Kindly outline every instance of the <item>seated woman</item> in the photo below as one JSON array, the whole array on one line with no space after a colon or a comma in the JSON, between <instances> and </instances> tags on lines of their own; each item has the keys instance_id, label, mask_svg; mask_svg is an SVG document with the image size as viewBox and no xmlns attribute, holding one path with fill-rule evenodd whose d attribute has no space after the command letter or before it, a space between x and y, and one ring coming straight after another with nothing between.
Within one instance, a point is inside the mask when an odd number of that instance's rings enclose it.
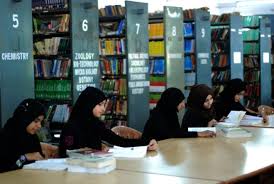
<instances>
[{"instance_id":1,"label":"seated woman","mask_svg":"<svg viewBox=\"0 0 274 184\"><path fill-rule=\"evenodd\" d=\"M146 123L142 136L146 138L153 138L157 140L161 140L171 138L178 138L195 137L199 136L200 137L208 137L212 136L212 132L207 131L198 133L196 132L185 132L180 129L180 126L177 113L183 109L184 109L185 105L184 99L185 99L184 95L180 89L174 88L168 88L162 93L161 97L156 106L152 111L149 118Z\"/></svg>"},{"instance_id":2,"label":"seated woman","mask_svg":"<svg viewBox=\"0 0 274 184\"><path fill-rule=\"evenodd\" d=\"M189 96L187 100L187 109L183 118L181 126L182 129L187 132L188 131L188 127L210 127L214 126L217 122L214 118L215 118L214 109L212 108L213 98L213 91L207 85L203 84L198 84L200 85L196 85L191 88Z\"/></svg>"},{"instance_id":3,"label":"seated woman","mask_svg":"<svg viewBox=\"0 0 274 184\"><path fill-rule=\"evenodd\" d=\"M222 92L219 95L213 105L216 110L216 118L217 120L221 120L228 115L230 111L234 110L235 111L245 111L250 115L257 115L257 113L249 109L244 107L240 102L243 97L245 93L245 89L246 87L244 82L240 79L236 78L229 81Z\"/></svg>"},{"instance_id":4,"label":"seated woman","mask_svg":"<svg viewBox=\"0 0 274 184\"><path fill-rule=\"evenodd\" d=\"M102 141L115 145L126 147L135 146L148 145L148 150L157 150L157 143L155 140L139 139L126 139L121 137L117 135L109 129L105 128L105 126L103 122L98 119L105 113L105 109L107 104L107 99L103 92L97 88L91 87L87 87L80 95L77 100L74 106L72 111L68 122L65 126L61 134L60 140L59 153L61 157L66 157L66 150L78 149L83 148L90 148L100 150L102 150Z\"/></svg>"},{"instance_id":5,"label":"seated woman","mask_svg":"<svg viewBox=\"0 0 274 184\"><path fill-rule=\"evenodd\" d=\"M8 120L1 132L0 141L1 141L0 162L0 172L18 169L23 167L23 165L34 161L43 159L49 155L44 155L45 152L51 154L50 150L57 149L56 147L45 144L41 144L36 133L41 127L41 123L45 116L45 111L44 106L40 103L33 99L27 99L22 101L19 105L15 110L12 117ZM42 149L45 148L46 150Z\"/></svg>"}]
</instances>

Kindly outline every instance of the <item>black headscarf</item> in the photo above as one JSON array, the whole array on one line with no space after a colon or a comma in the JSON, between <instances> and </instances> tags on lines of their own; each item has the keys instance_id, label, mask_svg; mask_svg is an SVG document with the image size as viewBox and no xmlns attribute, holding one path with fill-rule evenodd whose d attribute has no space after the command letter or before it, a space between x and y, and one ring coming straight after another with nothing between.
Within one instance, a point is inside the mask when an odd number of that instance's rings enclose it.
<instances>
[{"instance_id":1,"label":"black headscarf","mask_svg":"<svg viewBox=\"0 0 274 184\"><path fill-rule=\"evenodd\" d=\"M245 90L246 86L244 82L240 79L236 78L229 81L222 92L219 95L214 103L214 106L216 110L216 116L218 120L222 118L223 116L227 116L231 110L242 111L246 111L245 107L239 102L235 102L234 97L235 99L235 95ZM254 115L252 114L251 114L249 115Z\"/></svg>"},{"instance_id":2,"label":"black headscarf","mask_svg":"<svg viewBox=\"0 0 274 184\"><path fill-rule=\"evenodd\" d=\"M93 115L92 111L96 105L100 103L105 100L106 100L106 97L104 93L100 90L96 88L92 87L88 87L83 91L82 91L75 104L73 108L70 116L70 120L72 120L78 124L82 122L84 123L91 118L95 118ZM78 120L80 121L75 121Z\"/></svg>"},{"instance_id":3,"label":"black headscarf","mask_svg":"<svg viewBox=\"0 0 274 184\"><path fill-rule=\"evenodd\" d=\"M177 107L185 98L184 93L183 95L182 91L177 88L172 87L167 89L162 93L161 97L156 106L156 108L163 112L168 113L174 113L178 112Z\"/></svg>"},{"instance_id":4,"label":"black headscarf","mask_svg":"<svg viewBox=\"0 0 274 184\"><path fill-rule=\"evenodd\" d=\"M208 95L210 95L214 98L213 92L211 88L204 84L198 84L200 85L196 85L191 88L189 96L187 100L187 108L199 114L204 118L208 119L209 121L213 119L214 117L213 109L205 109L203 106L204 103Z\"/></svg>"},{"instance_id":5,"label":"black headscarf","mask_svg":"<svg viewBox=\"0 0 274 184\"><path fill-rule=\"evenodd\" d=\"M236 78L237 79L233 79L228 82L224 89L220 94L220 95L225 101L230 102L234 102L234 98L236 94L240 93L241 91L245 91L246 85L244 84L246 83L241 80L242 79Z\"/></svg>"},{"instance_id":6,"label":"black headscarf","mask_svg":"<svg viewBox=\"0 0 274 184\"><path fill-rule=\"evenodd\" d=\"M28 133L26 129L28 125L41 115L45 116L45 110L43 105L34 99L27 99L22 101L15 110L12 117L6 123L1 134L1 146L0 167L0 171L6 171L16 169L18 168L15 163L19 159L20 155L23 155L27 153L39 152L43 155L38 137L35 133L34 135Z\"/></svg>"}]
</instances>

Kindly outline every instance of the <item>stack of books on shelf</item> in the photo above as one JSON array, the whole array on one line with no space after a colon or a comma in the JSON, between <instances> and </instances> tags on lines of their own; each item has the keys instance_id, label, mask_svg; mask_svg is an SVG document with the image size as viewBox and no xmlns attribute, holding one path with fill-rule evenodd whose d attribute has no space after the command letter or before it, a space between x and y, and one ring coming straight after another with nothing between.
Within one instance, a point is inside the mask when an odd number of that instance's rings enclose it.
<instances>
[{"instance_id":1,"label":"stack of books on shelf","mask_svg":"<svg viewBox=\"0 0 274 184\"><path fill-rule=\"evenodd\" d=\"M99 24L100 30L100 36L102 37L106 36L123 35L125 32L125 21L123 18L122 20L114 22L102 22Z\"/></svg>"},{"instance_id":2,"label":"stack of books on shelf","mask_svg":"<svg viewBox=\"0 0 274 184\"><path fill-rule=\"evenodd\" d=\"M54 33L59 32L57 33L68 32L69 30L69 25L70 15L68 14L62 14L60 15L56 15L53 17L54 16L39 18L33 18L33 29L34 27L33 33L36 34L45 34Z\"/></svg>"},{"instance_id":3,"label":"stack of books on shelf","mask_svg":"<svg viewBox=\"0 0 274 184\"><path fill-rule=\"evenodd\" d=\"M196 60L194 55L190 55L192 56L185 56L185 58L184 67L185 71L194 71L196 67Z\"/></svg>"},{"instance_id":4,"label":"stack of books on shelf","mask_svg":"<svg viewBox=\"0 0 274 184\"><path fill-rule=\"evenodd\" d=\"M34 42L34 55L50 55L69 54L70 49L68 49L70 44L70 40L69 38L59 37L53 37L55 38L50 38Z\"/></svg>"},{"instance_id":5,"label":"stack of books on shelf","mask_svg":"<svg viewBox=\"0 0 274 184\"><path fill-rule=\"evenodd\" d=\"M63 58L65 59L57 59L53 60L39 59L34 60L34 65L35 77L41 77L46 78L59 77L66 78L70 75L71 60L67 58Z\"/></svg>"},{"instance_id":6,"label":"stack of books on shelf","mask_svg":"<svg viewBox=\"0 0 274 184\"><path fill-rule=\"evenodd\" d=\"M51 10L62 9L68 8L68 0L32 0L32 10L35 11Z\"/></svg>"},{"instance_id":7,"label":"stack of books on shelf","mask_svg":"<svg viewBox=\"0 0 274 184\"><path fill-rule=\"evenodd\" d=\"M127 79L111 79L101 80L101 88L104 92L105 93L108 95L112 94L116 95L125 96L127 95L126 80Z\"/></svg>"},{"instance_id":8,"label":"stack of books on shelf","mask_svg":"<svg viewBox=\"0 0 274 184\"><path fill-rule=\"evenodd\" d=\"M109 39L100 39L99 44L99 54L102 55L121 55L125 54L126 50L125 44L125 38L113 38Z\"/></svg>"},{"instance_id":9,"label":"stack of books on shelf","mask_svg":"<svg viewBox=\"0 0 274 184\"><path fill-rule=\"evenodd\" d=\"M122 16L124 15L126 10L124 9L126 8L119 5L115 5L113 6L107 6L104 8L100 8L99 11L99 16L103 17L108 16Z\"/></svg>"},{"instance_id":10,"label":"stack of books on shelf","mask_svg":"<svg viewBox=\"0 0 274 184\"><path fill-rule=\"evenodd\" d=\"M194 24L192 23L184 23L184 37L190 37L194 36Z\"/></svg>"},{"instance_id":11,"label":"stack of books on shelf","mask_svg":"<svg viewBox=\"0 0 274 184\"><path fill-rule=\"evenodd\" d=\"M220 27L222 28L217 27L213 27L211 32L211 36L212 40L216 41L220 40L224 40L228 39L229 35L229 30L228 28L224 28Z\"/></svg>"},{"instance_id":12,"label":"stack of books on shelf","mask_svg":"<svg viewBox=\"0 0 274 184\"><path fill-rule=\"evenodd\" d=\"M185 40L184 43L184 49L185 53L194 53L195 51L195 40L193 39L189 40Z\"/></svg>"},{"instance_id":13,"label":"stack of books on shelf","mask_svg":"<svg viewBox=\"0 0 274 184\"><path fill-rule=\"evenodd\" d=\"M230 71L228 70L226 71L213 71L212 74L211 79L212 77L212 82L215 83L221 82L222 83L229 81L230 77Z\"/></svg>"},{"instance_id":14,"label":"stack of books on shelf","mask_svg":"<svg viewBox=\"0 0 274 184\"><path fill-rule=\"evenodd\" d=\"M229 66L227 55L212 55L212 61L211 59L212 63L213 68L214 67L218 67L220 68Z\"/></svg>"},{"instance_id":15,"label":"stack of books on shelf","mask_svg":"<svg viewBox=\"0 0 274 184\"><path fill-rule=\"evenodd\" d=\"M230 14L221 14L223 15L218 16L220 15L211 15L211 23L215 24L224 23L228 23L230 19Z\"/></svg>"},{"instance_id":16,"label":"stack of books on shelf","mask_svg":"<svg viewBox=\"0 0 274 184\"><path fill-rule=\"evenodd\" d=\"M101 67L101 71L103 75L126 75L126 59L124 58L118 58L112 57L114 58L101 57L100 65Z\"/></svg>"},{"instance_id":17,"label":"stack of books on shelf","mask_svg":"<svg viewBox=\"0 0 274 184\"><path fill-rule=\"evenodd\" d=\"M229 46L228 42L212 42L211 45L211 51L212 53L217 55L218 54L227 54L229 47Z\"/></svg>"},{"instance_id":18,"label":"stack of books on shelf","mask_svg":"<svg viewBox=\"0 0 274 184\"><path fill-rule=\"evenodd\" d=\"M35 97L39 99L43 99L62 100L70 100L71 98L71 82L68 80L59 80L61 81L55 80L45 80L47 81L41 80L36 80L35 83Z\"/></svg>"},{"instance_id":19,"label":"stack of books on shelf","mask_svg":"<svg viewBox=\"0 0 274 184\"><path fill-rule=\"evenodd\" d=\"M194 10L192 9L186 9L188 10L184 10L183 13L184 20L193 20L194 18Z\"/></svg>"},{"instance_id":20,"label":"stack of books on shelf","mask_svg":"<svg viewBox=\"0 0 274 184\"><path fill-rule=\"evenodd\" d=\"M158 59L149 60L149 70L150 74L165 74L165 60L160 58L156 58Z\"/></svg>"},{"instance_id":21,"label":"stack of books on shelf","mask_svg":"<svg viewBox=\"0 0 274 184\"><path fill-rule=\"evenodd\" d=\"M150 41L149 44L149 56L164 56L164 41Z\"/></svg>"},{"instance_id":22,"label":"stack of books on shelf","mask_svg":"<svg viewBox=\"0 0 274 184\"><path fill-rule=\"evenodd\" d=\"M152 39L162 38L163 40L164 30L163 23L154 23L152 24L153 23L149 24L148 30L149 32L149 38Z\"/></svg>"}]
</instances>

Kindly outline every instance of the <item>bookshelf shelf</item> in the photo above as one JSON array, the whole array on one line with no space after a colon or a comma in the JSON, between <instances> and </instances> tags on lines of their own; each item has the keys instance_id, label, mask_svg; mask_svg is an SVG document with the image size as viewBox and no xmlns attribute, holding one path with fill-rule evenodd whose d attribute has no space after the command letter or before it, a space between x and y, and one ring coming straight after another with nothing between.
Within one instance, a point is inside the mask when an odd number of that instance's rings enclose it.
<instances>
[{"instance_id":1,"label":"bookshelf shelf","mask_svg":"<svg viewBox=\"0 0 274 184\"><path fill-rule=\"evenodd\" d=\"M69 58L72 56L69 54L59 54L57 55L35 55L33 56L35 60L36 59L50 59L48 60L59 59Z\"/></svg>"},{"instance_id":2,"label":"bookshelf shelf","mask_svg":"<svg viewBox=\"0 0 274 184\"><path fill-rule=\"evenodd\" d=\"M184 19L184 22L187 23L192 23L196 21L193 19Z\"/></svg>"},{"instance_id":3,"label":"bookshelf shelf","mask_svg":"<svg viewBox=\"0 0 274 184\"><path fill-rule=\"evenodd\" d=\"M99 19L100 24L101 23L108 22L115 22L125 19L125 16L100 16Z\"/></svg>"},{"instance_id":4,"label":"bookshelf shelf","mask_svg":"<svg viewBox=\"0 0 274 184\"><path fill-rule=\"evenodd\" d=\"M165 39L162 37L160 38L149 38L149 41L163 41Z\"/></svg>"},{"instance_id":5,"label":"bookshelf shelf","mask_svg":"<svg viewBox=\"0 0 274 184\"><path fill-rule=\"evenodd\" d=\"M229 27L230 23L228 22L222 22L218 23L211 23L211 26L216 26L225 27Z\"/></svg>"},{"instance_id":6,"label":"bookshelf shelf","mask_svg":"<svg viewBox=\"0 0 274 184\"><path fill-rule=\"evenodd\" d=\"M126 55L124 54L115 54L111 55L109 54L107 55L100 55L100 57L114 57L118 59L121 58L126 58Z\"/></svg>"},{"instance_id":7,"label":"bookshelf shelf","mask_svg":"<svg viewBox=\"0 0 274 184\"><path fill-rule=\"evenodd\" d=\"M184 39L189 39L187 40L195 39L195 36L184 36Z\"/></svg>"},{"instance_id":8,"label":"bookshelf shelf","mask_svg":"<svg viewBox=\"0 0 274 184\"><path fill-rule=\"evenodd\" d=\"M41 33L37 34L33 34L33 39L42 39L56 37L70 37L70 32L53 32L51 33L43 33L45 34Z\"/></svg>"},{"instance_id":9,"label":"bookshelf shelf","mask_svg":"<svg viewBox=\"0 0 274 184\"><path fill-rule=\"evenodd\" d=\"M32 12L33 16L39 16L37 17L41 16L56 15L65 14L69 14L70 12L68 8L63 8L65 9L54 9L50 10L52 9L48 10L36 10Z\"/></svg>"},{"instance_id":10,"label":"bookshelf shelf","mask_svg":"<svg viewBox=\"0 0 274 184\"><path fill-rule=\"evenodd\" d=\"M249 29L259 29L261 27L257 26L244 26L244 28Z\"/></svg>"},{"instance_id":11,"label":"bookshelf shelf","mask_svg":"<svg viewBox=\"0 0 274 184\"><path fill-rule=\"evenodd\" d=\"M188 53L190 52L185 52L184 55L187 56L195 55L195 53L194 52Z\"/></svg>"},{"instance_id":12,"label":"bookshelf shelf","mask_svg":"<svg viewBox=\"0 0 274 184\"><path fill-rule=\"evenodd\" d=\"M247 43L258 43L260 41L258 40L245 40L242 42Z\"/></svg>"},{"instance_id":13,"label":"bookshelf shelf","mask_svg":"<svg viewBox=\"0 0 274 184\"><path fill-rule=\"evenodd\" d=\"M125 34L121 34L119 35L109 35L99 36L100 39L111 38L125 38Z\"/></svg>"},{"instance_id":14,"label":"bookshelf shelf","mask_svg":"<svg viewBox=\"0 0 274 184\"><path fill-rule=\"evenodd\" d=\"M218 66L214 66L212 67L212 71L225 71L231 68L230 67L229 65L227 66L220 67Z\"/></svg>"},{"instance_id":15,"label":"bookshelf shelf","mask_svg":"<svg viewBox=\"0 0 274 184\"><path fill-rule=\"evenodd\" d=\"M67 77L35 77L35 80L71 80L71 78Z\"/></svg>"}]
</instances>

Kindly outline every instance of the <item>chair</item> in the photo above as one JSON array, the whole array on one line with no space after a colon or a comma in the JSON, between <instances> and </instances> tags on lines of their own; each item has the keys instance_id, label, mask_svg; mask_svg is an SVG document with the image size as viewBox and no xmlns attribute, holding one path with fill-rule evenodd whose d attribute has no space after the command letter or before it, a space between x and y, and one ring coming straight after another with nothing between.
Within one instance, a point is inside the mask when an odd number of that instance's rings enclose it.
<instances>
[{"instance_id":1,"label":"chair","mask_svg":"<svg viewBox=\"0 0 274 184\"><path fill-rule=\"evenodd\" d=\"M259 114L263 116L265 116L269 115L274 114L274 108L266 105L260 105L258 108Z\"/></svg>"},{"instance_id":2,"label":"chair","mask_svg":"<svg viewBox=\"0 0 274 184\"><path fill-rule=\"evenodd\" d=\"M142 133L137 130L134 129L129 127L123 126L115 126L117 127L113 127L111 130L116 134L124 138L131 139L140 139L142 135Z\"/></svg>"}]
</instances>

